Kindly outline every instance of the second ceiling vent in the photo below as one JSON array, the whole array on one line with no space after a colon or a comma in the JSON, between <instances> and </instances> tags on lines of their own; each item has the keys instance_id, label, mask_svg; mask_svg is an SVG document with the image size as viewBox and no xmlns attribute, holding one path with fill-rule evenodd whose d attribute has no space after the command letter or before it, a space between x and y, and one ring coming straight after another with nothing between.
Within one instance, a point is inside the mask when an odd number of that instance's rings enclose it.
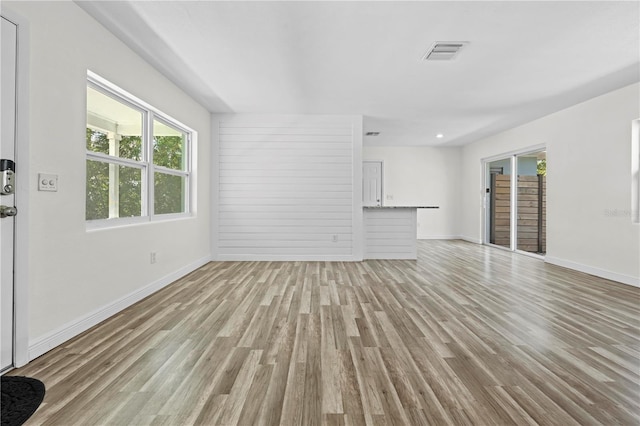
<instances>
[{"instance_id":1,"label":"second ceiling vent","mask_svg":"<svg viewBox=\"0 0 640 426\"><path fill-rule=\"evenodd\" d=\"M423 57L422 59L426 61L437 60L453 60L457 56L460 51L468 42L458 41L440 41L435 43Z\"/></svg>"}]
</instances>

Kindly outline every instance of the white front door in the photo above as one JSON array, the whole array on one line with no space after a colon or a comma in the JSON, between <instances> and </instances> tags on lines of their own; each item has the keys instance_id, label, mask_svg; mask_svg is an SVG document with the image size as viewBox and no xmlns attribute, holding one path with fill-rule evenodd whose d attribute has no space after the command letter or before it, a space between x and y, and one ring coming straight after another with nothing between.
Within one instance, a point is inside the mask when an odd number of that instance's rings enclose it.
<instances>
[{"instance_id":1,"label":"white front door","mask_svg":"<svg viewBox=\"0 0 640 426\"><path fill-rule=\"evenodd\" d=\"M0 95L1 99L0 110L1 120L0 159L13 161L15 157L16 123L16 71L17 49L17 26L2 16L1 21L1 77ZM10 210L3 210L0 219L0 372L12 366L13 362L14 300L13 276L14 270L14 232L15 220ZM0 205L4 207L15 207L15 198L14 194L5 194L9 188L3 191L4 185L0 189ZM2 161L5 166L9 163Z\"/></svg>"},{"instance_id":2,"label":"white front door","mask_svg":"<svg viewBox=\"0 0 640 426\"><path fill-rule=\"evenodd\" d=\"M378 161L363 161L363 206L381 206L382 194L382 162Z\"/></svg>"}]
</instances>

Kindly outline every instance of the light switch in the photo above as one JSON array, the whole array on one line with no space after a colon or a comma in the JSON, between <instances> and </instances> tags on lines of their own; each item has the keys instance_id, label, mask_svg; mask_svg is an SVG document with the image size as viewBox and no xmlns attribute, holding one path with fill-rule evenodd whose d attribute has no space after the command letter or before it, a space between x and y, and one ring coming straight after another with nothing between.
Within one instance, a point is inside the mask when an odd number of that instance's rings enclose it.
<instances>
[{"instance_id":1,"label":"light switch","mask_svg":"<svg viewBox=\"0 0 640 426\"><path fill-rule=\"evenodd\" d=\"M40 173L38 176L38 191L44 191L57 192L58 188L58 175L52 174L48 174Z\"/></svg>"}]
</instances>

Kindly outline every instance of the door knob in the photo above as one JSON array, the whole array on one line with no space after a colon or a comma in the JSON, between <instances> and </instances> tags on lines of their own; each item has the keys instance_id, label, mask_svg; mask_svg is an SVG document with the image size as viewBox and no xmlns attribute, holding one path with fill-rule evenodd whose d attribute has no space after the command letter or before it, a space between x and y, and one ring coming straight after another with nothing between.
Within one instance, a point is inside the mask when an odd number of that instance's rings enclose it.
<instances>
[{"instance_id":1,"label":"door knob","mask_svg":"<svg viewBox=\"0 0 640 426\"><path fill-rule=\"evenodd\" d=\"M11 217L15 216L17 213L17 209L16 207L6 206L0 206L0 218Z\"/></svg>"}]
</instances>

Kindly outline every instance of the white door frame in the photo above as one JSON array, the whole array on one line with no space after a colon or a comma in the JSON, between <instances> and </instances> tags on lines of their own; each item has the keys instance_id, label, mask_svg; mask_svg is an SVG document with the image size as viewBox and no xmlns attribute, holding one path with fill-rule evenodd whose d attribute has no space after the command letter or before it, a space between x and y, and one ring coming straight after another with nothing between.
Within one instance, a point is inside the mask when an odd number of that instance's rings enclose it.
<instances>
[{"instance_id":1,"label":"white door frame","mask_svg":"<svg viewBox=\"0 0 640 426\"><path fill-rule=\"evenodd\" d=\"M14 367L21 367L29 362L28 303L29 264L28 235L29 224L27 216L31 183L29 167L29 146L28 105L29 93L28 89L29 67L29 25L26 18L10 10L3 4L0 13L4 18L16 24L18 40L16 87L17 100L16 115L16 144L15 159L16 167L15 190L16 205L18 209L18 214L15 218L14 275L14 324L13 361Z\"/></svg>"},{"instance_id":2,"label":"white door frame","mask_svg":"<svg viewBox=\"0 0 640 426\"><path fill-rule=\"evenodd\" d=\"M2 80L0 89L2 97L0 109L2 121L1 125L1 137L0 157L9 161L15 161L16 136L15 129L16 84L17 56L17 25L3 17L1 24L2 57L0 61L2 66L0 73ZM2 354L0 358L0 372L13 366L14 348L14 298L13 294L14 288L14 243L15 217L8 216L0 219L0 230L2 241L0 241L0 295L1 299L0 314L0 323L1 329L0 344ZM11 207L15 205L15 194L4 194L0 196L0 203L4 206Z\"/></svg>"}]
</instances>

